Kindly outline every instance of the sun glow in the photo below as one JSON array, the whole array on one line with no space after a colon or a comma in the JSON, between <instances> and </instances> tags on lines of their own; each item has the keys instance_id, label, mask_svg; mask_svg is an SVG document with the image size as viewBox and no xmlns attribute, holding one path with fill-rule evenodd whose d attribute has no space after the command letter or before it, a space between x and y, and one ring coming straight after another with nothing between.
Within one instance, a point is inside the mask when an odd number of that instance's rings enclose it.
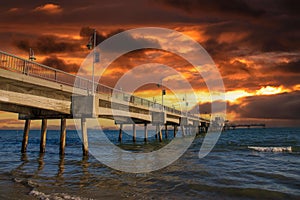
<instances>
[{"instance_id":1,"label":"sun glow","mask_svg":"<svg viewBox=\"0 0 300 200\"><path fill-rule=\"evenodd\" d=\"M252 94L244 90L236 90L234 91L230 91L226 92L225 97L226 100L232 102L238 101L237 100L237 99L248 96L252 96Z\"/></svg>"},{"instance_id":2,"label":"sun glow","mask_svg":"<svg viewBox=\"0 0 300 200\"><path fill-rule=\"evenodd\" d=\"M286 89L281 86L277 87L270 86L267 86L263 87L260 89L256 91L256 95L272 95L286 92L290 92L290 90L288 89Z\"/></svg>"}]
</instances>

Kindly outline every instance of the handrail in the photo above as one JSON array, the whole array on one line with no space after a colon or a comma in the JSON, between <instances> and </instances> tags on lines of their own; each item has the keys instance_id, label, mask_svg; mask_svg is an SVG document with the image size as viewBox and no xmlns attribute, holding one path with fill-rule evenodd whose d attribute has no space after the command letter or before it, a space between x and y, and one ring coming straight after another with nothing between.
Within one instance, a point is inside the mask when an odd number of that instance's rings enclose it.
<instances>
[{"instance_id":1,"label":"handrail","mask_svg":"<svg viewBox=\"0 0 300 200\"><path fill-rule=\"evenodd\" d=\"M92 81L83 77L77 76L58 69L53 68L42 64L19 57L2 51L0 49L0 67L10 71L21 73L30 76L37 77L56 82L72 86L78 88L82 89L91 90L92 86ZM146 99L131 95L123 91L98 83L94 83L96 86L96 92L100 94L107 94L112 97L113 91L115 91L122 96L121 100L125 101L129 101L136 105L145 106L149 108L152 107L157 107L162 111L162 105L148 100ZM181 111L170 107L164 106L164 110L168 111L168 112L180 115ZM194 114L190 117L196 117Z\"/></svg>"}]
</instances>

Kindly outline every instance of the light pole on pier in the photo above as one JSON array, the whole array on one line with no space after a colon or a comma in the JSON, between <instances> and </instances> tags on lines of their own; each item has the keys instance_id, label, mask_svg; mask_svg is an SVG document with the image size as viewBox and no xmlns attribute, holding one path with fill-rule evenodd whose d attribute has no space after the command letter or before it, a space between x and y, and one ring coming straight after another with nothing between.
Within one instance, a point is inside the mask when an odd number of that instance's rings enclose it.
<instances>
[{"instance_id":1,"label":"light pole on pier","mask_svg":"<svg viewBox=\"0 0 300 200\"><path fill-rule=\"evenodd\" d=\"M94 78L95 80L94 71L94 64L99 61L99 55L96 55L96 49L95 51L96 45L96 39L97 35L96 33L96 29L94 29L94 31L93 36L91 36L88 44L86 45L89 50L92 50L93 48L93 53L92 70L92 95L96 94L95 93L95 85L94 80L95 82Z\"/></svg>"},{"instance_id":2,"label":"light pole on pier","mask_svg":"<svg viewBox=\"0 0 300 200\"><path fill-rule=\"evenodd\" d=\"M167 90L163 89L163 79L165 78L161 78L161 82L158 84L156 85L159 87L161 87L162 103L162 111L164 111L164 95L166 95L166 91Z\"/></svg>"}]
</instances>

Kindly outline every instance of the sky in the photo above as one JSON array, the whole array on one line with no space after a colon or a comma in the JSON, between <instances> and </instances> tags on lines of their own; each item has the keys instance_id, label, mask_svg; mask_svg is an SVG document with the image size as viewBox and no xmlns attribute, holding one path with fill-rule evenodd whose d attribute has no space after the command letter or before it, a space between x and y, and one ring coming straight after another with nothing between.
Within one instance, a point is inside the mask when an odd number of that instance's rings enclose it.
<instances>
[{"instance_id":1,"label":"sky","mask_svg":"<svg viewBox=\"0 0 300 200\"><path fill-rule=\"evenodd\" d=\"M226 101L217 101L218 104L226 104L227 119L233 122L265 123L269 126L300 126L300 120L300 13L300 2L296 0L217 0L213 1L195 0L135 0L121 1L113 0L59 1L16 0L2 2L0 8L0 37L1 45L0 50L27 58L29 48L33 48L38 62L75 74L85 58L90 52L85 46L93 30L97 29L97 42L99 43L116 34L129 29L145 27L158 27L172 29L189 36L203 46L214 61L222 77L226 91L225 96ZM182 73L197 91L200 109L201 113L210 113L211 101L207 100L209 93L205 84L200 78L193 76L193 66L180 57L169 52L153 49L141 51L134 51L118 58L109 68L100 80L112 87L124 73L138 65L155 62L171 66ZM16 114L0 112L0 129L22 127L23 122L18 121ZM146 98L159 100L160 90L152 85L145 85L137 90L135 94ZM142 43L153 43L159 47L162 41L154 41L147 38L130 37L129 39ZM166 97L166 102L171 106L175 104L170 91ZM162 72L149 70L154 75Z\"/></svg>"}]
</instances>

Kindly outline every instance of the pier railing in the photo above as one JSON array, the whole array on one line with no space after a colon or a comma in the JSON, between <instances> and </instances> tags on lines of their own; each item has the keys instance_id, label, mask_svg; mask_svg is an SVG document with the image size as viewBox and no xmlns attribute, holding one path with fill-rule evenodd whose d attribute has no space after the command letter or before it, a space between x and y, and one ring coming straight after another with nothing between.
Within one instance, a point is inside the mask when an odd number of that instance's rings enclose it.
<instances>
[{"instance_id":1,"label":"pier railing","mask_svg":"<svg viewBox=\"0 0 300 200\"><path fill-rule=\"evenodd\" d=\"M88 79L71 74L58 69L53 68L39 63L22 58L2 51L0 51L0 68L1 68L18 73L24 74L28 76L36 77L55 82L86 90L91 92L92 86L92 81ZM162 110L162 104L155 103L146 99L131 95L123 91L115 89L105 85L97 83L93 83L95 84L95 92L98 93L106 94L112 97L113 94L116 94L119 100L126 101L132 103L136 105L143 106L150 108L156 108ZM170 113L181 115L182 112L176 109L164 105L164 110ZM197 117L194 115L189 115L192 117Z\"/></svg>"}]
</instances>

